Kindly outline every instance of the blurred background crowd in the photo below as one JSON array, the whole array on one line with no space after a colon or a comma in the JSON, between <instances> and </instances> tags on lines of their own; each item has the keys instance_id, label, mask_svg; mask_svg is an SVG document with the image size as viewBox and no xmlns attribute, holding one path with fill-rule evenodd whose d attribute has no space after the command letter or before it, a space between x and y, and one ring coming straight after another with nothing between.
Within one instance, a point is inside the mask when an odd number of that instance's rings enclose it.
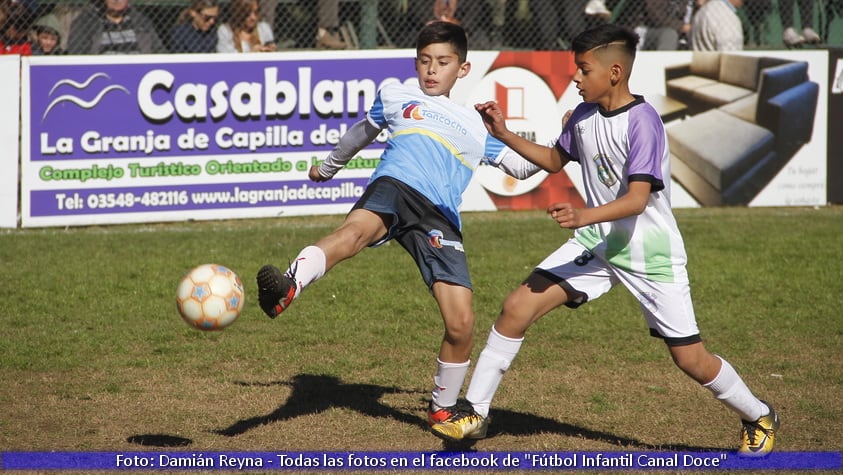
<instances>
[{"instance_id":1,"label":"blurred background crowd","mask_svg":"<svg viewBox=\"0 0 843 475\"><path fill-rule=\"evenodd\" d=\"M0 53L29 55L224 52L257 52L307 49L412 48L416 32L424 23L439 19L463 24L469 35L472 50L566 50L576 33L599 22L615 22L636 29L642 37L641 50L717 50L843 47L843 0L0 0Z\"/></svg>"}]
</instances>

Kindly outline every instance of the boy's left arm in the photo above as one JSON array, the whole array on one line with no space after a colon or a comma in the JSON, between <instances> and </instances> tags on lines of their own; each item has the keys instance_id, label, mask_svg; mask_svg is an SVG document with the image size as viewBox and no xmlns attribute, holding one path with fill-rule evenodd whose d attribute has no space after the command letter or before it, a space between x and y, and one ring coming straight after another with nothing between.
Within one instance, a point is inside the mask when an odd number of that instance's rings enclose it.
<instances>
[{"instance_id":1,"label":"boy's left arm","mask_svg":"<svg viewBox=\"0 0 843 475\"><path fill-rule=\"evenodd\" d=\"M366 146L374 141L380 132L366 117L353 125L340 139L338 143L321 164L311 166L308 175L311 180L317 182L323 182L330 179L356 154Z\"/></svg>"},{"instance_id":2,"label":"boy's left arm","mask_svg":"<svg viewBox=\"0 0 843 475\"><path fill-rule=\"evenodd\" d=\"M641 214L647 205L651 191L651 184L646 181L632 181L626 194L604 205L592 208L575 208L569 203L557 203L550 206L547 211L560 227L573 229L601 222L615 221L624 218Z\"/></svg>"}]
</instances>

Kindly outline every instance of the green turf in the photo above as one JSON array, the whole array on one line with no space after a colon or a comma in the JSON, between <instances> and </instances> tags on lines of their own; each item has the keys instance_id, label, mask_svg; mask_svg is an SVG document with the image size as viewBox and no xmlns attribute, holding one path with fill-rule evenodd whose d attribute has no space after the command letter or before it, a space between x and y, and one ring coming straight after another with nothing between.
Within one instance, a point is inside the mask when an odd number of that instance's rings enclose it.
<instances>
[{"instance_id":1,"label":"green turf","mask_svg":"<svg viewBox=\"0 0 843 475\"><path fill-rule=\"evenodd\" d=\"M0 231L0 357L1 449L132 449L145 434L162 434L189 440L189 450L245 449L430 450L442 445L422 428L424 406L432 380L433 361L442 335L441 317L408 255L396 244L368 250L340 265L306 291L280 319L268 320L255 304L254 274L267 261L281 265L340 223L341 216L52 229ZM696 314L708 348L727 357L759 395L772 401L785 419L778 445L784 450L840 450L836 429L843 424L843 404L838 394L843 382L843 207L767 208L689 209L675 212L686 241ZM533 326L494 403L493 437L477 443L479 450L607 450L620 447L647 449L663 447L732 448L738 442L736 418L673 366L662 344L649 336L635 301L621 287L576 311L558 309ZM465 240L475 287L477 317L475 359L504 298L542 258L571 235L539 212L466 213ZM224 264L240 275L248 292L245 311L226 331L206 333L188 327L177 315L174 296L178 280L191 266L209 262Z\"/></svg>"}]
</instances>

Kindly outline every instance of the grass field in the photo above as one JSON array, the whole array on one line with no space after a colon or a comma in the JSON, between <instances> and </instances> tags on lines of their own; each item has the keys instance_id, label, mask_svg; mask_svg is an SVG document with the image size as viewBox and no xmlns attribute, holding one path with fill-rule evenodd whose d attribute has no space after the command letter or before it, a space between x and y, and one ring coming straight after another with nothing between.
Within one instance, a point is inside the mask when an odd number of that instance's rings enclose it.
<instances>
[{"instance_id":1,"label":"grass field","mask_svg":"<svg viewBox=\"0 0 843 475\"><path fill-rule=\"evenodd\" d=\"M282 265L339 223L341 216L0 231L0 405L0 450L156 450L215 451L230 450L431 451L444 449L442 442L426 431L423 421L443 325L410 257L397 244L369 250L339 266L307 290L280 319L268 320L256 306L254 274L267 261ZM783 419L777 450L840 451L839 427L843 427L843 207L818 208L745 208L676 210L685 237L698 321L709 349L728 358L759 396L773 403ZM503 382L493 405L491 435L472 447L481 451L734 450L738 441L739 419L673 366L662 343L649 336L637 304L620 288L578 310L558 309L531 328L522 350ZM477 321L474 357L479 353L504 296L547 254L571 235L539 212L466 213L465 240L475 286ZM246 308L238 321L226 331L207 333L189 328L177 314L174 301L175 286L186 270L205 261L221 263L240 273L247 291Z\"/></svg>"}]
</instances>

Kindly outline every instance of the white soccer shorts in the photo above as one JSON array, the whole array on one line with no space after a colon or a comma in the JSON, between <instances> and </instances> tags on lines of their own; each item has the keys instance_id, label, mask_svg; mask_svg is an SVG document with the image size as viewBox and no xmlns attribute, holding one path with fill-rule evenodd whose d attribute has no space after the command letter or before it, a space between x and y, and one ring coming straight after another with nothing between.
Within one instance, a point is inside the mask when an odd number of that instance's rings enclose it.
<instances>
[{"instance_id":1,"label":"white soccer shorts","mask_svg":"<svg viewBox=\"0 0 843 475\"><path fill-rule=\"evenodd\" d=\"M639 275L615 267L600 257L595 255L573 238L571 238L536 266L547 278L554 278L570 294L578 292L584 294L588 301L595 300L619 283L623 284L639 302L646 321L653 335L663 338L670 345L680 345L700 341L688 282L671 283L657 282L643 278ZM569 302L568 306L575 307L584 302ZM575 294L568 297L575 298Z\"/></svg>"}]
</instances>

